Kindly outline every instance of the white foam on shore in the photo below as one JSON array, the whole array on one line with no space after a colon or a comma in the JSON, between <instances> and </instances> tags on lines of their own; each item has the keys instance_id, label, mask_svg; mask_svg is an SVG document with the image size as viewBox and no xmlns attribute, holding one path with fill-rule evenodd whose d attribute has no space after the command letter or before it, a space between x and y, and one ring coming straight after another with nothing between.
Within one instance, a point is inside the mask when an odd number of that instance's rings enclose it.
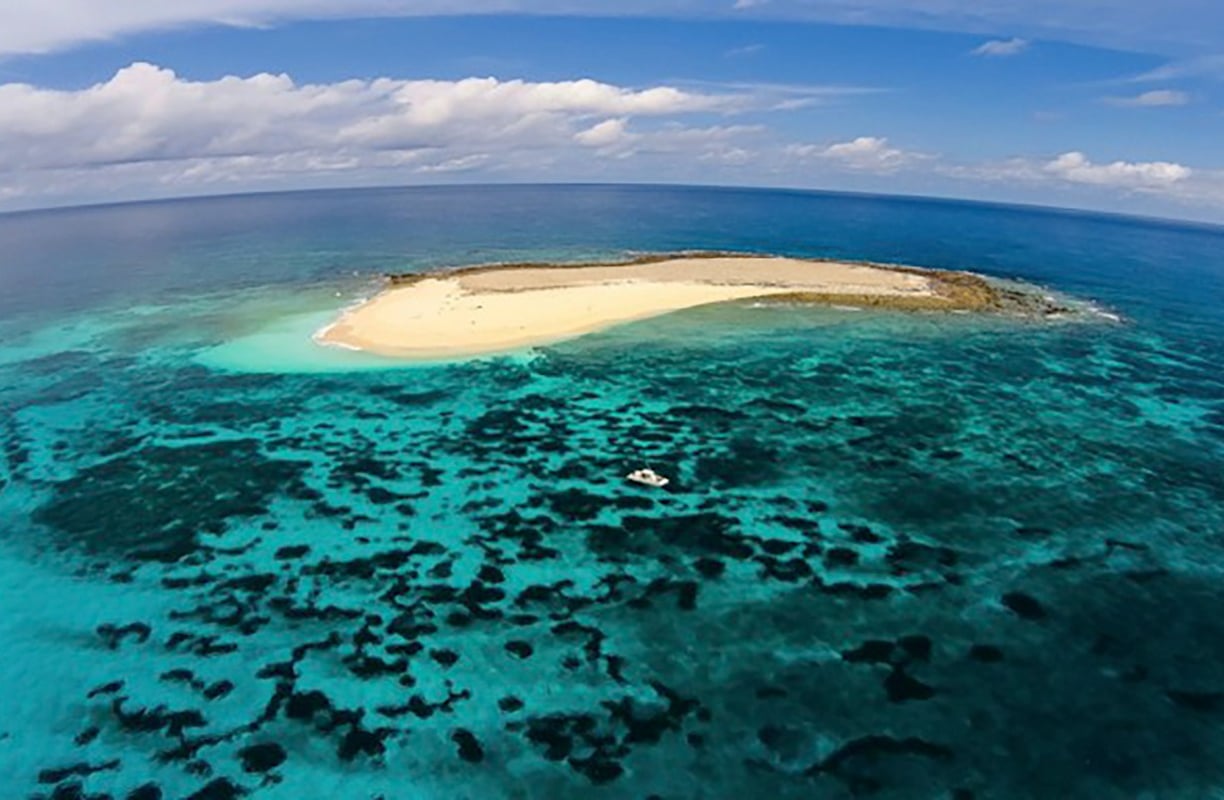
<instances>
[{"instance_id":1,"label":"white foam on shore","mask_svg":"<svg viewBox=\"0 0 1224 800\"><path fill-rule=\"evenodd\" d=\"M1095 316L1108 321L1121 324L1126 321L1122 315L1114 311L1108 309L1094 302L1089 302L1086 307L1086 311Z\"/></svg>"},{"instance_id":2,"label":"white foam on shore","mask_svg":"<svg viewBox=\"0 0 1224 800\"><path fill-rule=\"evenodd\" d=\"M335 341L327 341L326 336L339 324L340 320L338 319L330 323L315 331L311 336L312 341L318 346L328 348L335 348L355 352L365 352L362 348L347 343Z\"/></svg>"},{"instance_id":3,"label":"white foam on shore","mask_svg":"<svg viewBox=\"0 0 1224 800\"><path fill-rule=\"evenodd\" d=\"M326 336L350 314L370 301L377 293L385 290L386 286L381 284L376 292L358 296L340 310L329 323L315 330L311 337L315 344L322 347L337 348L357 352L366 352L362 348L345 343L327 341ZM337 296L342 296L338 292Z\"/></svg>"}]
</instances>

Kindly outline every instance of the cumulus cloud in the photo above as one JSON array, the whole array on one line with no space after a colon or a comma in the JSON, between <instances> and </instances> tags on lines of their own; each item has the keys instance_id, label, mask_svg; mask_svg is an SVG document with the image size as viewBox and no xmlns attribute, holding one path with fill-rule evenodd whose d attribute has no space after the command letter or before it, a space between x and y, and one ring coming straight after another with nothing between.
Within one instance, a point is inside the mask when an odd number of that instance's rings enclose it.
<instances>
[{"instance_id":1,"label":"cumulus cloud","mask_svg":"<svg viewBox=\"0 0 1224 800\"><path fill-rule=\"evenodd\" d=\"M1204 186L1212 177L1178 163L1163 161L1116 161L1109 163L1094 163L1081 151L1069 151L1051 159L1012 158L1004 161L969 165L950 163L939 164L938 171L947 176L965 179L1022 184L1055 183L1082 185L1141 193L1164 194L1173 197L1187 197L1193 194L1204 196ZM1223 193L1216 199L1224 200Z\"/></svg>"},{"instance_id":2,"label":"cumulus cloud","mask_svg":"<svg viewBox=\"0 0 1224 800\"><path fill-rule=\"evenodd\" d=\"M133 196L203 191L210 186L234 191L268 186L413 181L413 175L444 175L478 171L489 177L509 173L522 179L554 174L557 163L569 164L568 178L586 174L592 148L600 156L679 155L690 164L708 158L726 164L750 161L751 140L763 130L758 125L708 125L709 117L722 119L748 111L777 111L777 96L724 88L706 91L665 86L629 88L587 79L549 82L473 78L451 81L383 78L300 85L287 75L262 74L194 82L153 64L135 63L104 82L78 91L51 90L24 84L0 84L0 201L26 201L58 194L93 200L109 184L128 186ZM680 122L690 117L703 120L700 126Z\"/></svg>"},{"instance_id":3,"label":"cumulus cloud","mask_svg":"<svg viewBox=\"0 0 1224 800\"><path fill-rule=\"evenodd\" d=\"M793 145L787 149L789 154L802 160L822 159L848 169L884 173L888 173L929 157L922 154L905 151L891 146L887 138L864 136L848 141L825 146L817 145Z\"/></svg>"},{"instance_id":4,"label":"cumulus cloud","mask_svg":"<svg viewBox=\"0 0 1224 800\"><path fill-rule=\"evenodd\" d=\"M1110 97L1104 98L1105 104L1126 108L1144 108L1182 106L1190 103L1190 96L1185 91L1167 90L1153 90L1132 96Z\"/></svg>"},{"instance_id":5,"label":"cumulus cloud","mask_svg":"<svg viewBox=\"0 0 1224 800\"><path fill-rule=\"evenodd\" d=\"M987 41L971 51L971 55L987 57L1006 57L1019 55L1027 50L1031 44L1027 39L1019 38L1012 38Z\"/></svg>"},{"instance_id":6,"label":"cumulus cloud","mask_svg":"<svg viewBox=\"0 0 1224 800\"><path fill-rule=\"evenodd\" d=\"M632 135L628 131L627 120L623 118L615 118L602 121L574 135L575 141L588 147L603 148L613 147L631 140Z\"/></svg>"},{"instance_id":7,"label":"cumulus cloud","mask_svg":"<svg viewBox=\"0 0 1224 800\"><path fill-rule=\"evenodd\" d=\"M477 78L449 81L384 78L301 85L288 76L264 74L195 82L153 65L138 62L93 87L65 92L16 83L0 85L0 205L14 207L224 191L347 185L405 184L423 180L648 180L852 184L926 186L942 177L1037 187L1073 187L1098 197L1159 196L1202 205L1224 206L1224 175L1167 161L1094 162L1077 150L1052 158L1019 158L1001 163L958 165L947 158L909 151L875 135L819 144L789 143L760 117L792 106L789 101L818 97L821 87L729 86L631 88L590 80L539 82ZM795 164L823 165L826 170L796 171Z\"/></svg>"},{"instance_id":8,"label":"cumulus cloud","mask_svg":"<svg viewBox=\"0 0 1224 800\"><path fill-rule=\"evenodd\" d=\"M1044 172L1070 182L1137 190L1167 189L1190 178L1193 173L1191 169L1180 164L1162 161L1150 162L1135 162L1117 161L1107 164L1093 164L1082 152L1072 151L1061 155L1045 164Z\"/></svg>"},{"instance_id":9,"label":"cumulus cloud","mask_svg":"<svg viewBox=\"0 0 1224 800\"><path fill-rule=\"evenodd\" d=\"M575 123L600 117L659 116L721 111L742 102L742 98L689 92L665 86L636 90L588 80L537 83L479 77L455 81L381 79L301 86L285 75L259 75L193 83L152 64L138 63L119 71L111 80L80 91L46 90L22 84L0 85L0 170L61 168L210 157L256 156L301 152L353 159L369 153L481 147L493 142L503 147L543 147L567 140Z\"/></svg>"}]
</instances>

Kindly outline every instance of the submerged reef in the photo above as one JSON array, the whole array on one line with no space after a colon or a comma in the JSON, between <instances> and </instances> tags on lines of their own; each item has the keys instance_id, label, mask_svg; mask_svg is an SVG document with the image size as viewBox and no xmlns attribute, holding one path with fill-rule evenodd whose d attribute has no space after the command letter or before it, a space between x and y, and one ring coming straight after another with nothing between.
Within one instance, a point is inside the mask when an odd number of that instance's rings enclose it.
<instances>
[{"instance_id":1,"label":"submerged reef","mask_svg":"<svg viewBox=\"0 0 1224 800\"><path fill-rule=\"evenodd\" d=\"M1207 392L1211 378L1187 368L1153 374L1148 365L1164 351L1124 327L1027 326L1028 336L950 316L940 337L910 337L912 316L884 315L839 338L789 330L702 346L660 336L649 350L614 337L548 348L530 362L498 360L431 370L345 376L210 376L174 366L107 372L106 405L62 390L99 369L89 358L58 364L0 430L5 479L29 494L33 523L10 534L79 567L73 602L89 603L93 620L71 645L91 681L57 685L66 706L42 736L23 784L31 797L449 796L624 797L1132 798L1164 786L1198 797L1224 780L1217 753L1224 744L1224 625L1213 612L1224 590L1193 566L1214 554L1224 500L1215 447L1191 447L1175 431L1207 429L1215 418L1160 399ZM625 484L623 474L646 463L673 479L665 491ZM1078 378L1029 391L1027 381L1073 361ZM81 432L75 451L54 447L66 418Z\"/></svg>"}]
</instances>

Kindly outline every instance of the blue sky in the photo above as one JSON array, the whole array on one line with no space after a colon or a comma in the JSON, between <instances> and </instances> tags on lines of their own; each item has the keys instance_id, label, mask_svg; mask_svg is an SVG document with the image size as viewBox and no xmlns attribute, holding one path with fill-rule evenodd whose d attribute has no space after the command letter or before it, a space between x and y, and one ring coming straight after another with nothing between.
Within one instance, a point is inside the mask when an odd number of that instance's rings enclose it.
<instances>
[{"instance_id":1,"label":"blue sky","mask_svg":"<svg viewBox=\"0 0 1224 800\"><path fill-rule=\"evenodd\" d=\"M119 17L82 0L0 0L0 209L174 195L347 185L501 181L646 181L767 185L957 196L1224 221L1224 8L1193 0L1146 4L1106 0L1001 2L795 0L618 4L620 17L600 17L609 5L590 2L498 3L528 14L430 16L431 4L401 0L340 3L269 0L186 0L169 11L145 0L129 0ZM483 4L445 4L479 13Z\"/></svg>"}]
</instances>

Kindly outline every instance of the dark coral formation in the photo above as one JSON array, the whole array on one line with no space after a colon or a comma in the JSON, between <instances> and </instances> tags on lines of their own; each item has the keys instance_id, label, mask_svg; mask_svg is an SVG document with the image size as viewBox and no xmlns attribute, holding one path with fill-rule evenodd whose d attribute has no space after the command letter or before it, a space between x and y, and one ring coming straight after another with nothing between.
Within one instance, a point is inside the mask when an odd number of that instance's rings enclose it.
<instances>
[{"instance_id":1,"label":"dark coral formation","mask_svg":"<svg viewBox=\"0 0 1224 800\"><path fill-rule=\"evenodd\" d=\"M41 465L32 416L2 423L5 474L37 498L36 525L15 528L82 573L165 601L142 615L109 606L79 634L81 656L108 666L88 685L62 687L78 704L63 744L75 756L30 765L25 793L43 797L243 797L332 769L373 798L410 795L416 782L492 798L529 779L535 796L682 797L1137 797L1166 781L1191 797L1224 780L1218 757L1224 692L1223 588L1190 566L1214 540L1224 502L1217 448L1151 435L1153 423L1108 387L1152 376L1113 347L1053 330L1023 338L973 328L933 348L892 334L887 343L785 338L772 347L719 344L721 360L695 362L686 345L617 349L616 340L556 347L532 363L499 362L338 378L210 376L190 368L122 386L113 399L131 413L94 418L77 451ZM1078 357L1082 371L1039 402L1014 377L1043 348ZM675 479L665 492L625 485L621 476L645 462ZM89 360L66 359L54 373L95 369Z\"/></svg>"}]
</instances>

